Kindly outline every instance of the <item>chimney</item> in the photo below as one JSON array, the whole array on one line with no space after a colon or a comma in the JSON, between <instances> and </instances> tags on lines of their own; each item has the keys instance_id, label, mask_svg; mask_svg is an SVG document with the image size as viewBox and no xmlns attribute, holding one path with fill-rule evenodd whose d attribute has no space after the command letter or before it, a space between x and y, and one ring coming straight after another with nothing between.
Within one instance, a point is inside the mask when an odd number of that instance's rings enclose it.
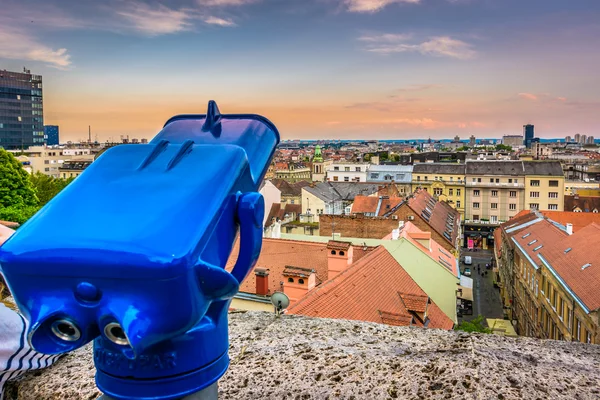
<instances>
[{"instance_id":1,"label":"chimney","mask_svg":"<svg viewBox=\"0 0 600 400\"><path fill-rule=\"evenodd\" d=\"M328 257L328 280L333 278L346 269L353 263L353 248L350 242L346 242L330 240L327 245Z\"/></svg>"},{"instance_id":2,"label":"chimney","mask_svg":"<svg viewBox=\"0 0 600 400\"><path fill-rule=\"evenodd\" d=\"M567 223L566 226L566 231L568 235L572 235L573 233L573 224L571 223Z\"/></svg>"},{"instance_id":3,"label":"chimney","mask_svg":"<svg viewBox=\"0 0 600 400\"><path fill-rule=\"evenodd\" d=\"M283 287L283 292L287 295L290 300L290 306L294 305L297 302L316 286L316 275L314 269L305 268L290 266L285 266L283 273L284 280Z\"/></svg>"},{"instance_id":4,"label":"chimney","mask_svg":"<svg viewBox=\"0 0 600 400\"><path fill-rule=\"evenodd\" d=\"M256 282L256 295L266 296L269 292L269 285L268 283L269 269L256 267L254 270Z\"/></svg>"},{"instance_id":5,"label":"chimney","mask_svg":"<svg viewBox=\"0 0 600 400\"><path fill-rule=\"evenodd\" d=\"M394 229L393 231L392 229L392 234L391 239L394 240L398 240L400 236L400 229Z\"/></svg>"}]
</instances>

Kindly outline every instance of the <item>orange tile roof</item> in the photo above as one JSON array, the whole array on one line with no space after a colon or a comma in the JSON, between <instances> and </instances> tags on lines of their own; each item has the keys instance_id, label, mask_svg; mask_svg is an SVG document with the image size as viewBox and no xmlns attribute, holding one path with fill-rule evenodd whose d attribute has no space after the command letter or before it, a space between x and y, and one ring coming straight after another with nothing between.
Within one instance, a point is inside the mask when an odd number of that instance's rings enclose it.
<instances>
[{"instance_id":1,"label":"orange tile roof","mask_svg":"<svg viewBox=\"0 0 600 400\"><path fill-rule=\"evenodd\" d=\"M454 246L459 232L460 216L459 212L444 202L436 201L426 190L420 189L415 191L414 195L408 199L408 205L414 212L426 220L432 228ZM449 216L454 218L450 225L452 230L450 233L447 228L447 223L450 223ZM450 239L443 234L446 232ZM429 214L429 218L425 217Z\"/></svg>"},{"instance_id":2,"label":"orange tile roof","mask_svg":"<svg viewBox=\"0 0 600 400\"><path fill-rule=\"evenodd\" d=\"M325 243L317 243L279 239L263 238L263 243L261 252L256 267L265 268L269 270L269 294L274 292L283 290L281 283L284 281L283 276L285 269L289 267L297 267L315 270L317 283L327 280L328 274L328 251ZM240 284L240 292L256 294L256 280L254 270L251 270L244 281ZM226 269L230 272L236 262L239 251L239 239L235 244L227 264Z\"/></svg>"},{"instance_id":3,"label":"orange tile roof","mask_svg":"<svg viewBox=\"0 0 600 400\"><path fill-rule=\"evenodd\" d=\"M428 297L425 293L387 250L383 246L379 246L376 250L371 252L337 276L312 290L297 303L288 310L289 313L317 317L357 320L381 323L390 322L390 315L412 316L411 312L406 308L399 294ZM427 313L429 319L428 328L453 329L453 323L432 300ZM401 318L395 318L393 324L408 324L415 319Z\"/></svg>"},{"instance_id":4,"label":"orange tile roof","mask_svg":"<svg viewBox=\"0 0 600 400\"><path fill-rule=\"evenodd\" d=\"M587 225L570 236L548 219L544 219L525 227L509 233L513 238L537 266L543 264L550 267L554 272L560 276L567 286L590 311L600 309L600 269L600 247L597 240L600 236L600 224L594 223Z\"/></svg>"},{"instance_id":5,"label":"orange tile roof","mask_svg":"<svg viewBox=\"0 0 600 400\"><path fill-rule=\"evenodd\" d=\"M352 213L370 213L374 214L377 210L379 204L380 198L377 196L366 196L360 195L354 197L354 201L352 207ZM381 204L377 216L382 216L386 213L403 202L403 197L390 197L381 199Z\"/></svg>"},{"instance_id":6,"label":"orange tile roof","mask_svg":"<svg viewBox=\"0 0 600 400\"><path fill-rule=\"evenodd\" d=\"M429 297L425 295L420 295L406 294L398 293L405 306L407 310L416 312L420 313L424 313L427 309L429 301Z\"/></svg>"},{"instance_id":7,"label":"orange tile roof","mask_svg":"<svg viewBox=\"0 0 600 400\"><path fill-rule=\"evenodd\" d=\"M564 209L568 211L573 211L577 209L581 210L581 212L587 213L600 212L600 197L594 196L564 195Z\"/></svg>"},{"instance_id":8,"label":"orange tile roof","mask_svg":"<svg viewBox=\"0 0 600 400\"><path fill-rule=\"evenodd\" d=\"M564 226L570 222L573 226L573 233L593 223L600 223L600 213L561 211L539 211L542 215ZM531 210L523 210L514 217L517 217L529 214Z\"/></svg>"},{"instance_id":9,"label":"orange tile roof","mask_svg":"<svg viewBox=\"0 0 600 400\"><path fill-rule=\"evenodd\" d=\"M328 249L345 250L349 249L351 245L351 242L329 240L327 243L327 247Z\"/></svg>"}]
</instances>

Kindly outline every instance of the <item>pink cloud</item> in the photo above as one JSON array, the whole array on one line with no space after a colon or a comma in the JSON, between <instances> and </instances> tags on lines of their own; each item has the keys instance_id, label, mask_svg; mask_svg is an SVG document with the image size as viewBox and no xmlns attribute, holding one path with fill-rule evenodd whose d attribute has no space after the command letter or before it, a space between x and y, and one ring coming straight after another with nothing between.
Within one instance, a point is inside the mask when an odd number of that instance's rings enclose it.
<instances>
[{"instance_id":1,"label":"pink cloud","mask_svg":"<svg viewBox=\"0 0 600 400\"><path fill-rule=\"evenodd\" d=\"M518 96L523 99L534 101L537 101L539 97L531 93L519 93Z\"/></svg>"}]
</instances>

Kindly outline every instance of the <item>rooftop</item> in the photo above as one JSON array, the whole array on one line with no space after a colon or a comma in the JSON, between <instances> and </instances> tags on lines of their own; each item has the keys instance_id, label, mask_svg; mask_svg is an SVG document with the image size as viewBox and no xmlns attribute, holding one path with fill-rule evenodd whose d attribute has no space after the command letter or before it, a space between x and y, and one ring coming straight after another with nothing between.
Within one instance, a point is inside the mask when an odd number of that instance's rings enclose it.
<instances>
[{"instance_id":1,"label":"rooftop","mask_svg":"<svg viewBox=\"0 0 600 400\"><path fill-rule=\"evenodd\" d=\"M321 182L313 186L309 186L302 188L324 201L353 201L356 195L370 195L379 191L380 184L378 183L339 182Z\"/></svg>"},{"instance_id":2,"label":"rooftop","mask_svg":"<svg viewBox=\"0 0 600 400\"><path fill-rule=\"evenodd\" d=\"M563 177L564 175L560 161L503 161L489 160L485 161L466 161L466 175L496 175L521 176L525 175L548 176L552 176Z\"/></svg>"},{"instance_id":3,"label":"rooftop","mask_svg":"<svg viewBox=\"0 0 600 400\"><path fill-rule=\"evenodd\" d=\"M415 191L414 195L408 199L408 205L415 213L425 219L432 229L442 236L455 247L460 227L460 213L445 202L436 201L432 195L425 190L420 189Z\"/></svg>"},{"instance_id":4,"label":"rooftop","mask_svg":"<svg viewBox=\"0 0 600 400\"><path fill-rule=\"evenodd\" d=\"M600 212L600 197L590 196L568 195L564 195L564 209L568 211L575 211L585 213L596 213Z\"/></svg>"},{"instance_id":5,"label":"rooftop","mask_svg":"<svg viewBox=\"0 0 600 400\"><path fill-rule=\"evenodd\" d=\"M392 197L386 196L382 197L374 196L361 196L363 195L354 197L354 202L351 211L353 213L369 213L378 216L382 216L391 209L399 205L403 201L403 197Z\"/></svg>"},{"instance_id":6,"label":"rooftop","mask_svg":"<svg viewBox=\"0 0 600 400\"><path fill-rule=\"evenodd\" d=\"M413 174L420 173L429 174L431 173L448 174L463 176L465 175L465 164L453 163L416 163L413 168Z\"/></svg>"},{"instance_id":7,"label":"rooftop","mask_svg":"<svg viewBox=\"0 0 600 400\"><path fill-rule=\"evenodd\" d=\"M588 225L594 222L600 224L600 213L588 212L555 211L550 211L544 210L538 212L542 214L542 215L564 226L570 222L573 226L573 232L576 232ZM525 215L530 214L532 210L523 210L514 217L519 217Z\"/></svg>"},{"instance_id":8,"label":"rooftop","mask_svg":"<svg viewBox=\"0 0 600 400\"><path fill-rule=\"evenodd\" d=\"M272 313L249 312L230 314L229 329L231 366L219 383L220 400L260 398L294 398L319 399L329 398L358 399L416 398L427 399L558 399L592 399L600 396L600 346L561 341L514 338L488 334L472 334L442 330L389 326L374 323L289 316L275 317ZM5 400L76 399L94 399L100 395L94 384L94 370L91 344L68 355L43 372L31 374L7 390Z\"/></svg>"}]
</instances>

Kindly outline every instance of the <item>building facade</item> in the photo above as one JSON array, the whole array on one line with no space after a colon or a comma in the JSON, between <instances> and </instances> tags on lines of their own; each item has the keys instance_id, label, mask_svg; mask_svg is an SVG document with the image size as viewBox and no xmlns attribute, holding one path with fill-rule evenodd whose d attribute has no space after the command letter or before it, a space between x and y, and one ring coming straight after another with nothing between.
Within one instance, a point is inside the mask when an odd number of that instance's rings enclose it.
<instances>
[{"instance_id":1,"label":"building facade","mask_svg":"<svg viewBox=\"0 0 600 400\"><path fill-rule=\"evenodd\" d=\"M405 195L412 192L412 175L413 165L370 165L367 177L367 182L394 183L398 189L399 195Z\"/></svg>"},{"instance_id":2,"label":"building facade","mask_svg":"<svg viewBox=\"0 0 600 400\"><path fill-rule=\"evenodd\" d=\"M465 217L465 197L466 193L465 182L465 164L451 163L418 163L413 166L412 182L413 190L421 187L440 201L445 201L459 212L463 221Z\"/></svg>"},{"instance_id":3,"label":"building facade","mask_svg":"<svg viewBox=\"0 0 600 400\"><path fill-rule=\"evenodd\" d=\"M44 128L44 134L45 144L49 146L58 145L59 145L60 140L59 139L59 127L54 125L45 125Z\"/></svg>"},{"instance_id":4,"label":"building facade","mask_svg":"<svg viewBox=\"0 0 600 400\"><path fill-rule=\"evenodd\" d=\"M528 124L523 126L523 134L526 148L531 148L532 143L534 139L534 125Z\"/></svg>"},{"instance_id":5,"label":"building facade","mask_svg":"<svg viewBox=\"0 0 600 400\"><path fill-rule=\"evenodd\" d=\"M326 180L333 182L367 182L367 175L371 164L367 163L338 162L337 162L335 162L327 167Z\"/></svg>"},{"instance_id":6,"label":"building facade","mask_svg":"<svg viewBox=\"0 0 600 400\"><path fill-rule=\"evenodd\" d=\"M26 149L31 146L43 144L44 140L43 105L43 99L42 76L34 75L27 69L22 72L12 72L4 70L0 71L0 147L7 149Z\"/></svg>"},{"instance_id":7,"label":"building facade","mask_svg":"<svg viewBox=\"0 0 600 400\"><path fill-rule=\"evenodd\" d=\"M515 148L523 146L524 142L523 136L521 135L507 135L502 137L502 144Z\"/></svg>"},{"instance_id":8,"label":"building facade","mask_svg":"<svg viewBox=\"0 0 600 400\"><path fill-rule=\"evenodd\" d=\"M289 163L286 168L280 168L275 170L274 174L276 179L282 179L288 182L293 183L300 181L311 181L311 169L303 164L299 164Z\"/></svg>"},{"instance_id":9,"label":"building facade","mask_svg":"<svg viewBox=\"0 0 600 400\"><path fill-rule=\"evenodd\" d=\"M570 224L561 225L536 212L532 212L503 224L496 235L501 242L496 248L495 254L500 288L506 314L520 335L548 339L574 341L586 343L600 343L599 319L600 291L588 289L600 281L600 273L590 267L596 264L600 258L600 251L597 246L589 246L600 233L600 225L593 223L574 233Z\"/></svg>"}]
</instances>

